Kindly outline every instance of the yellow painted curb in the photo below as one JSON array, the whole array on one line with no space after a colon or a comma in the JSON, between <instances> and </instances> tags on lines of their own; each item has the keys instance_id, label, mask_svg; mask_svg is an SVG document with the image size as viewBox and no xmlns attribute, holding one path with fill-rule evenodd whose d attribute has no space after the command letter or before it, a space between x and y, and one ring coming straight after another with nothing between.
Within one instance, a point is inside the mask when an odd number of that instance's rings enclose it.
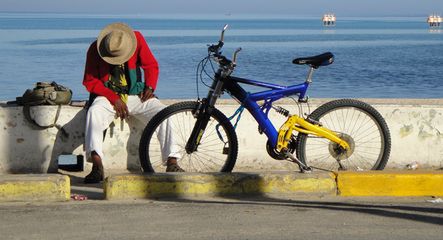
<instances>
[{"instance_id":1,"label":"yellow painted curb","mask_svg":"<svg viewBox=\"0 0 443 240\"><path fill-rule=\"evenodd\" d=\"M109 200L116 199L128 199L151 198L162 196L174 197L203 195L212 196L219 196L237 194L289 194L293 193L320 194L336 194L336 190L335 177L331 174L320 173L302 174L291 172L277 173L220 173L198 174L186 173L182 174L170 173L172 174L163 173L147 175L117 175L111 176L106 179L104 184L105 198Z\"/></svg>"},{"instance_id":2,"label":"yellow painted curb","mask_svg":"<svg viewBox=\"0 0 443 240\"><path fill-rule=\"evenodd\" d=\"M337 178L337 184L339 195L344 196L443 196L443 172L441 171L424 172L416 171L399 172L387 171L371 171L369 172L339 172Z\"/></svg>"},{"instance_id":3,"label":"yellow painted curb","mask_svg":"<svg viewBox=\"0 0 443 240\"><path fill-rule=\"evenodd\" d=\"M23 201L27 202L30 201L68 201L70 198L70 180L68 176L53 174L40 174L36 175L32 174L28 174L24 175L0 175L0 202Z\"/></svg>"}]
</instances>

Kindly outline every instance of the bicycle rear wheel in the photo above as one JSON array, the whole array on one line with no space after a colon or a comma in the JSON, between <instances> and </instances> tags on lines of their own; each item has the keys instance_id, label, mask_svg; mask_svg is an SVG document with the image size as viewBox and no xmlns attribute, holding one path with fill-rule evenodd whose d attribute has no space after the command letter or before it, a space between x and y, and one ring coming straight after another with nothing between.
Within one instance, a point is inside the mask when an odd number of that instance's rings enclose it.
<instances>
[{"instance_id":1,"label":"bicycle rear wheel","mask_svg":"<svg viewBox=\"0 0 443 240\"><path fill-rule=\"evenodd\" d=\"M350 144L351 150L345 151L335 143L332 142L327 139L300 133L297 138L297 156L302 162L312 166L330 170L336 170L340 169L339 161L346 170L382 170L386 165L389 158L391 143L389 129L383 117L371 106L363 102L352 99L339 99L324 104L311 113L309 117L314 120L318 121L325 127L337 133Z\"/></svg>"},{"instance_id":2,"label":"bicycle rear wheel","mask_svg":"<svg viewBox=\"0 0 443 240\"><path fill-rule=\"evenodd\" d=\"M187 153L185 147L197 119L194 117L194 113L198 106L198 102L181 102L172 105L164 109L152 118L144 130L140 141L139 150L140 162L142 167L145 172L165 172L164 160L169 156L163 156L159 139L156 134L165 130L161 128L169 124L168 136L173 137L173 152L181 156L177 163L187 172L228 172L232 171L236 161L238 150L238 145L236 133L232 125L223 113L216 109L212 111L210 118L197 150L192 153Z\"/></svg>"}]
</instances>

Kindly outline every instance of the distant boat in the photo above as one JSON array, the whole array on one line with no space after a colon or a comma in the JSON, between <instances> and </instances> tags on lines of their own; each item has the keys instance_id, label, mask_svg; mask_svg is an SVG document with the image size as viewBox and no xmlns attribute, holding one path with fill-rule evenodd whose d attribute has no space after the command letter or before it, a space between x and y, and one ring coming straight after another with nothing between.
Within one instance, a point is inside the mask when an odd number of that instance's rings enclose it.
<instances>
[{"instance_id":1,"label":"distant boat","mask_svg":"<svg viewBox=\"0 0 443 240\"><path fill-rule=\"evenodd\" d=\"M331 13L326 13L328 14L324 14L322 20L324 26L335 26L336 22L336 18L335 14Z\"/></svg>"},{"instance_id":2,"label":"distant boat","mask_svg":"<svg viewBox=\"0 0 443 240\"><path fill-rule=\"evenodd\" d=\"M427 19L427 23L428 23L430 27L440 27L441 24L443 19L442 18L440 15L434 14L430 14L432 15L429 15Z\"/></svg>"}]
</instances>

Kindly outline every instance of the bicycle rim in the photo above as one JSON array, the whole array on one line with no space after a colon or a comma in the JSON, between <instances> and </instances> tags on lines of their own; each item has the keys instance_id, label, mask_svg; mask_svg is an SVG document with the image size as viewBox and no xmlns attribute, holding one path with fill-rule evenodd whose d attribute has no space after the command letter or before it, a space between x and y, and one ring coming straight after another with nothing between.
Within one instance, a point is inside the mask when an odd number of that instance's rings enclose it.
<instances>
[{"instance_id":1,"label":"bicycle rim","mask_svg":"<svg viewBox=\"0 0 443 240\"><path fill-rule=\"evenodd\" d=\"M337 144L330 141L328 139L305 135L301 138L300 155L301 160L313 166L331 170L335 170L340 169L339 161L346 170L364 171L362 170L376 170L383 169L386 164L389 153L390 145L390 141L386 134L389 134L386 126L380 115L371 112L376 110L366 109L366 106L346 106L337 102L339 104L331 104L331 106L320 110L318 114L313 113L313 117L322 123L323 126L337 133L351 145L351 151L345 153L341 152ZM352 101L353 105L356 102Z\"/></svg>"},{"instance_id":2,"label":"bicycle rim","mask_svg":"<svg viewBox=\"0 0 443 240\"><path fill-rule=\"evenodd\" d=\"M196 105L189 105L173 111L160 119L156 125L156 130L153 131L147 147L148 157L153 171L158 172L164 172L165 168L159 140L156 136L159 128L163 122L168 121L175 144L175 151L181 156L178 162L181 168L188 172L208 172L231 171L235 163L235 159L237 151L237 142L235 136L232 135L233 129L229 122L223 122L220 118L220 113L213 113L209 120L208 124L199 144L197 151L189 154L186 152L185 147L196 121L193 112Z\"/></svg>"}]
</instances>

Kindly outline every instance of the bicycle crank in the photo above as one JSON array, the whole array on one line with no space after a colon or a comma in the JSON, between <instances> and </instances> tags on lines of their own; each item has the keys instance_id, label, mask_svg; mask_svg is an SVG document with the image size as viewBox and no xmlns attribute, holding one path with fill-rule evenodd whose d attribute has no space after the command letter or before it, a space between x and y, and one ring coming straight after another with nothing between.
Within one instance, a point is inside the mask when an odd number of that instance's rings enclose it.
<instances>
[{"instance_id":1,"label":"bicycle crank","mask_svg":"<svg viewBox=\"0 0 443 240\"><path fill-rule=\"evenodd\" d=\"M287 160L292 162L298 164L301 173L303 173L312 172L312 168L309 166L308 166L302 162L295 156L291 153L287 151L286 150L285 154L288 159Z\"/></svg>"},{"instance_id":2,"label":"bicycle crank","mask_svg":"<svg viewBox=\"0 0 443 240\"><path fill-rule=\"evenodd\" d=\"M288 159L285 160L298 164L299 168L301 173L308 173L312 172L313 169L315 169L323 171L330 172L336 175L336 172L334 171L318 167L313 166L309 166L300 161L299 159L289 152L287 152L285 153Z\"/></svg>"}]
</instances>

